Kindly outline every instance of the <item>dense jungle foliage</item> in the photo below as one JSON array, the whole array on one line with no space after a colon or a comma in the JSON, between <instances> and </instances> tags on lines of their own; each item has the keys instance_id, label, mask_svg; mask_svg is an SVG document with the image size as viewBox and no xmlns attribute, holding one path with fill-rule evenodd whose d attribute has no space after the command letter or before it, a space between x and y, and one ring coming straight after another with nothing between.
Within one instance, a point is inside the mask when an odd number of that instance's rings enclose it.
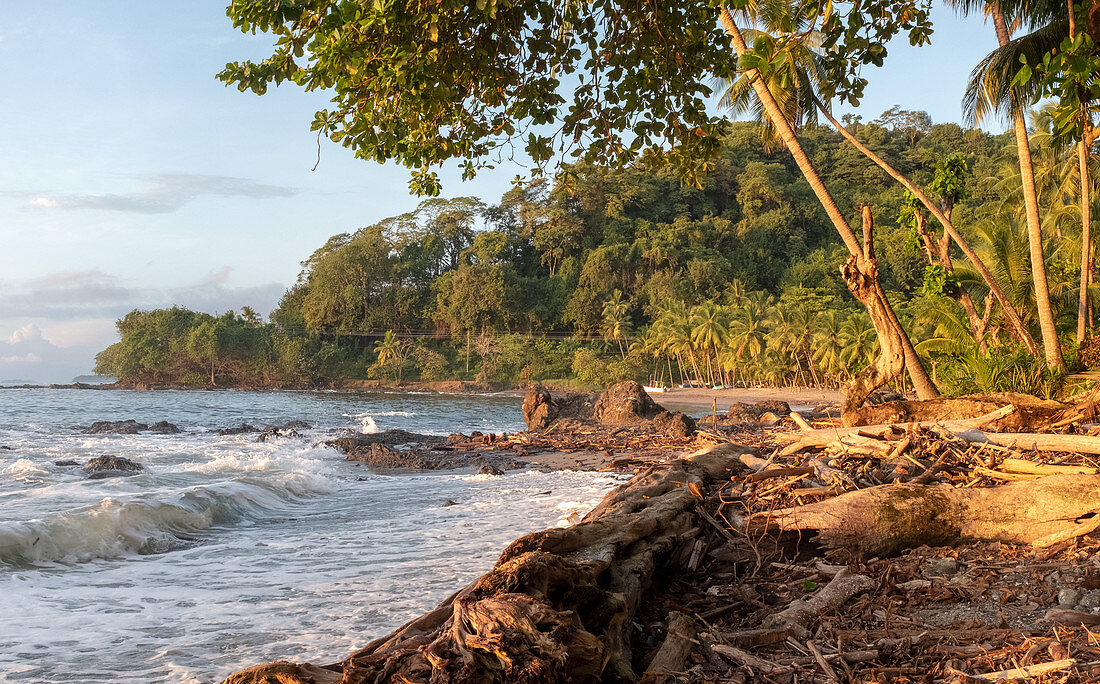
<instances>
[{"instance_id":1,"label":"dense jungle foliage","mask_svg":"<svg viewBox=\"0 0 1100 684\"><path fill-rule=\"evenodd\" d=\"M786 149L766 145L758 123L734 123L716 166L699 187L684 184L670 172L569 165L555 180L518 184L494 205L475 198L426 199L415 211L332 237L304 261L302 273L265 323L249 309L216 317L180 309L132 312L118 323L121 340L98 355L96 371L128 381L203 385L315 386L362 377L396 381L466 379L506 383L556 379L592 386L630 377L650 384L789 384L837 386L867 364L878 348L868 313L850 296L839 271L849 255ZM1017 348L985 286L958 254L949 273L914 229L913 203L904 190L830 128L809 126L801 131L802 142L846 215L857 225L859 205L873 207L881 281L937 384L948 394L1002 388L1049 394L1061 377ZM970 240L1031 329L1038 331L1025 228L1019 217L1018 165L1011 134L994 135L952 124L933 125L926 113L893 109L871 122L849 117L845 126L880 156L951 207L951 220ZM1075 323L1080 224L1075 222L1074 190L1064 182L1073 152L1050 145L1049 116L1033 119L1032 148L1048 235L1047 264L1060 332L1069 340ZM956 296L964 289L991 320L979 346Z\"/></svg>"}]
</instances>

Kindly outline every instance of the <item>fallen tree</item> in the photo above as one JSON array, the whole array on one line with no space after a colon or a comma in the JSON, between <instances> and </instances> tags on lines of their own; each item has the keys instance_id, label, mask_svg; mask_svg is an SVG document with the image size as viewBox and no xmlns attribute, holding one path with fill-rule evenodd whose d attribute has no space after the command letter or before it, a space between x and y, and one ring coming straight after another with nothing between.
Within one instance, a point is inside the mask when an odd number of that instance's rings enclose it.
<instances>
[{"instance_id":1,"label":"fallen tree","mask_svg":"<svg viewBox=\"0 0 1100 684\"><path fill-rule=\"evenodd\" d=\"M700 521L695 507L708 483L724 481L744 467L739 457L746 451L729 444L664 464L654 465L609 495L575 527L550 529L525 536L507 547L494 569L423 616L370 643L341 662L321 667L310 664L297 665L280 661L249 668L226 679L227 684L400 681L405 682L597 682L609 678L632 681L638 678L626 632L658 566L684 541L682 537ZM682 644L670 647L669 658L682 651Z\"/></svg>"},{"instance_id":2,"label":"fallen tree","mask_svg":"<svg viewBox=\"0 0 1100 684\"><path fill-rule=\"evenodd\" d=\"M1100 526L1100 474L1059 474L990 488L957 488L946 485L896 484L878 486L847 493L825 501L758 514L749 523L760 530L815 531L820 542L827 547L847 550L867 556L883 555L923 545L940 546L962 541L996 541L1045 547L1091 532Z\"/></svg>"}]
</instances>

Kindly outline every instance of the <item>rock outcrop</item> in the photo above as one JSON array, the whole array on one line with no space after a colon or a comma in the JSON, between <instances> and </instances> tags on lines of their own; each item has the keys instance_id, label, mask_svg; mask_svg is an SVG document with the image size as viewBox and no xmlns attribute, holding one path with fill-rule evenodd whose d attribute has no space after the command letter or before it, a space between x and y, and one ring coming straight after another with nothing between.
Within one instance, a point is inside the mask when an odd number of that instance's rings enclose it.
<instances>
[{"instance_id":1,"label":"rock outcrop","mask_svg":"<svg viewBox=\"0 0 1100 684\"><path fill-rule=\"evenodd\" d=\"M632 425L651 420L664 410L662 406L657 405L640 384L634 381L622 381L601 394L594 407L593 419L606 425Z\"/></svg>"},{"instance_id":2,"label":"rock outcrop","mask_svg":"<svg viewBox=\"0 0 1100 684\"><path fill-rule=\"evenodd\" d=\"M159 421L150 426L131 419L120 421L96 421L92 425L82 429L83 434L138 434L142 432L152 432L160 434L177 434L182 431L176 426L166 421Z\"/></svg>"},{"instance_id":3,"label":"rock outcrop","mask_svg":"<svg viewBox=\"0 0 1100 684\"><path fill-rule=\"evenodd\" d=\"M85 463L84 468L91 479L135 475L144 469L141 464L126 458L108 455L104 455L91 459Z\"/></svg>"}]
</instances>

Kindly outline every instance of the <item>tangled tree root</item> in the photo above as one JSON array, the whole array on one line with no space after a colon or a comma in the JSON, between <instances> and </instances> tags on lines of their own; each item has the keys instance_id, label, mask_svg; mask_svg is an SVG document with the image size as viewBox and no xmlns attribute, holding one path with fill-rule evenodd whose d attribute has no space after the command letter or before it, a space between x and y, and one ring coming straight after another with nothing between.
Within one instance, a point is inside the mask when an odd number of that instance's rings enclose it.
<instances>
[{"instance_id":1,"label":"tangled tree root","mask_svg":"<svg viewBox=\"0 0 1100 684\"><path fill-rule=\"evenodd\" d=\"M699 519L694 507L707 482L726 479L744 467L738 457L746 450L728 444L665 464L655 465L614 491L578 525L563 529L550 529L528 535L508 546L493 570L430 612L366 646L338 664L320 667L279 662L257 666L228 677L227 684L362 682L419 682L492 683L637 681L626 632L656 569Z\"/></svg>"}]
</instances>

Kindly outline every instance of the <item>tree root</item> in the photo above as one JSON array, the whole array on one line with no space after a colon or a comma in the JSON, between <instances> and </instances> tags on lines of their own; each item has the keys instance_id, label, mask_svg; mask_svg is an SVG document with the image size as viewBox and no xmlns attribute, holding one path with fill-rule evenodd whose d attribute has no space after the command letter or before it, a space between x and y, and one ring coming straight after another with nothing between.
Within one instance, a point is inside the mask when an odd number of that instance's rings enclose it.
<instances>
[{"instance_id":1,"label":"tree root","mask_svg":"<svg viewBox=\"0 0 1100 684\"><path fill-rule=\"evenodd\" d=\"M327 675L338 670L346 683L394 681L474 683L595 682L607 679L637 681L626 632L658 566L676 550L685 534L700 520L694 509L702 488L710 481L729 479L731 473L745 469L738 457L748 450L723 444L666 464L656 465L609 494L601 504L573 528L543 530L518 539L505 550L494 569L432 611L362 648L340 663L324 668L275 662L238 673L225 680L229 684L304 684L318 669ZM278 679L288 666L301 668L298 679Z\"/></svg>"}]
</instances>

